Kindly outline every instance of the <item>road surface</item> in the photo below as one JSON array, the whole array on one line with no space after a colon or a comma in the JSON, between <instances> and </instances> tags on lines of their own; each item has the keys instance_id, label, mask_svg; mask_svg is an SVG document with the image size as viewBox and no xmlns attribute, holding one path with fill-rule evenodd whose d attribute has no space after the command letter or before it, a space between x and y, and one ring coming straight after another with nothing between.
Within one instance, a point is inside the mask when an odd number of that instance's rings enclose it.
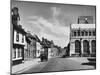
<instances>
[{"instance_id":1,"label":"road surface","mask_svg":"<svg viewBox=\"0 0 100 75\"><path fill-rule=\"evenodd\" d=\"M29 68L18 73L25 73L23 74L30 73L34 73L43 72L47 72L60 71L65 71L78 70L90 69L94 69L94 66L86 65L82 65L82 63L86 63L88 61L86 59L82 60L84 59L80 59L76 58L78 59L70 58L52 58L46 62L39 62L41 61L37 62L40 63L34 66L32 66Z\"/></svg>"}]
</instances>

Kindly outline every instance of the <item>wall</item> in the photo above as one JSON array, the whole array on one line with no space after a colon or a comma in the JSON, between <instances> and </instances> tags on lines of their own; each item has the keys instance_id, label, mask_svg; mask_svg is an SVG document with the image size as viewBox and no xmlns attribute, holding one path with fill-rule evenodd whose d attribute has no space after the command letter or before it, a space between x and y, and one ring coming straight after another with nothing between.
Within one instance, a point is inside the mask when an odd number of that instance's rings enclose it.
<instances>
[{"instance_id":1,"label":"wall","mask_svg":"<svg viewBox=\"0 0 100 75\"><path fill-rule=\"evenodd\" d=\"M25 34L24 37L24 42L22 44L22 35L23 34L19 33L19 41L17 43L16 38L17 31L15 29L14 31L14 44L20 44L25 45Z\"/></svg>"}]
</instances>

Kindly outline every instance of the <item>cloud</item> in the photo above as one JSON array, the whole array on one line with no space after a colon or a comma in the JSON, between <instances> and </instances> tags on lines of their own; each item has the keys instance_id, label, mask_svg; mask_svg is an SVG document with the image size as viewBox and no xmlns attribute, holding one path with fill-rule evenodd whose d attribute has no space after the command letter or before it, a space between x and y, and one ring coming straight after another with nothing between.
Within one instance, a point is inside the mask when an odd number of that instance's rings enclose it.
<instances>
[{"instance_id":1,"label":"cloud","mask_svg":"<svg viewBox=\"0 0 100 75\"><path fill-rule=\"evenodd\" d=\"M33 29L33 34L35 29L36 30L39 32L35 33L41 38L43 37L48 39L49 40L54 40L54 42L57 46L58 45L63 47L68 45L67 44L69 41L69 28L70 27L66 26L65 22L64 22L66 18L63 16L66 16L62 13L61 15L61 9L56 7L51 7L52 14L52 18L50 19L49 20L44 18L45 17L39 16L31 16L29 17L29 21L27 22L32 23L30 24L34 26L32 27Z\"/></svg>"},{"instance_id":2,"label":"cloud","mask_svg":"<svg viewBox=\"0 0 100 75\"><path fill-rule=\"evenodd\" d=\"M35 24L36 27L35 28L38 27L39 28L39 32L38 35L41 39L43 37L48 39L49 40L54 40L54 43L58 45L63 47L67 45L67 41L69 40L67 40L69 36L69 27L59 25L55 25L51 22L50 22L42 17L40 17L36 16L38 17L34 16L30 18L33 20L29 21L29 24L30 22L33 26L33 28ZM34 28L32 29L34 30ZM33 18L34 19L32 19L32 18Z\"/></svg>"},{"instance_id":3,"label":"cloud","mask_svg":"<svg viewBox=\"0 0 100 75\"><path fill-rule=\"evenodd\" d=\"M68 26L72 23L71 20L70 16L65 13L61 8L55 7L51 7L52 17L53 18L49 21L53 22L54 25L58 25L61 26L59 25L64 26Z\"/></svg>"}]
</instances>

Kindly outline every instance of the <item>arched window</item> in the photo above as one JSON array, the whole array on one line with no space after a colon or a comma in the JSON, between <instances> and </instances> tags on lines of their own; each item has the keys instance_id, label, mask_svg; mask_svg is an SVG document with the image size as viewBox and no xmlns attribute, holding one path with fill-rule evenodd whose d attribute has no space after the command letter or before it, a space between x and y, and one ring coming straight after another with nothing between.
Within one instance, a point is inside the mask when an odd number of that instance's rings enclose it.
<instances>
[{"instance_id":1,"label":"arched window","mask_svg":"<svg viewBox=\"0 0 100 75\"><path fill-rule=\"evenodd\" d=\"M75 53L80 53L81 49L81 44L79 40L76 40L75 43Z\"/></svg>"},{"instance_id":2,"label":"arched window","mask_svg":"<svg viewBox=\"0 0 100 75\"><path fill-rule=\"evenodd\" d=\"M86 54L90 54L89 47L89 42L86 40L84 40L83 43L83 52Z\"/></svg>"},{"instance_id":3,"label":"arched window","mask_svg":"<svg viewBox=\"0 0 100 75\"><path fill-rule=\"evenodd\" d=\"M95 53L96 53L96 41L94 40L91 41L92 52Z\"/></svg>"}]
</instances>

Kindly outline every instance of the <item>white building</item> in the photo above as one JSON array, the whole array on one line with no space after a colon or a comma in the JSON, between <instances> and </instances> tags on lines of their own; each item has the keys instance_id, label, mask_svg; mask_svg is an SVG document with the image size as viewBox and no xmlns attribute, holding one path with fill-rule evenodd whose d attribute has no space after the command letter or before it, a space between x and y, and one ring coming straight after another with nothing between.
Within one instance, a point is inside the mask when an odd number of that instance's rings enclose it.
<instances>
[{"instance_id":1,"label":"white building","mask_svg":"<svg viewBox=\"0 0 100 75\"><path fill-rule=\"evenodd\" d=\"M54 54L53 53L53 49L52 48L48 48L48 58L52 58Z\"/></svg>"},{"instance_id":2,"label":"white building","mask_svg":"<svg viewBox=\"0 0 100 75\"><path fill-rule=\"evenodd\" d=\"M41 53L41 49L42 51L40 43L38 42L36 42L36 57L39 57Z\"/></svg>"},{"instance_id":3,"label":"white building","mask_svg":"<svg viewBox=\"0 0 100 75\"><path fill-rule=\"evenodd\" d=\"M21 29L23 28L19 25L13 25L13 36L12 34L13 38L13 42L12 40L13 45L11 46L13 46L12 49L12 64L16 64L21 63L24 59L24 48L26 43L25 38L26 31L25 33L24 29Z\"/></svg>"},{"instance_id":4,"label":"white building","mask_svg":"<svg viewBox=\"0 0 100 75\"><path fill-rule=\"evenodd\" d=\"M96 54L96 29L95 24L73 24L71 25L70 34L70 56L95 56Z\"/></svg>"}]
</instances>

